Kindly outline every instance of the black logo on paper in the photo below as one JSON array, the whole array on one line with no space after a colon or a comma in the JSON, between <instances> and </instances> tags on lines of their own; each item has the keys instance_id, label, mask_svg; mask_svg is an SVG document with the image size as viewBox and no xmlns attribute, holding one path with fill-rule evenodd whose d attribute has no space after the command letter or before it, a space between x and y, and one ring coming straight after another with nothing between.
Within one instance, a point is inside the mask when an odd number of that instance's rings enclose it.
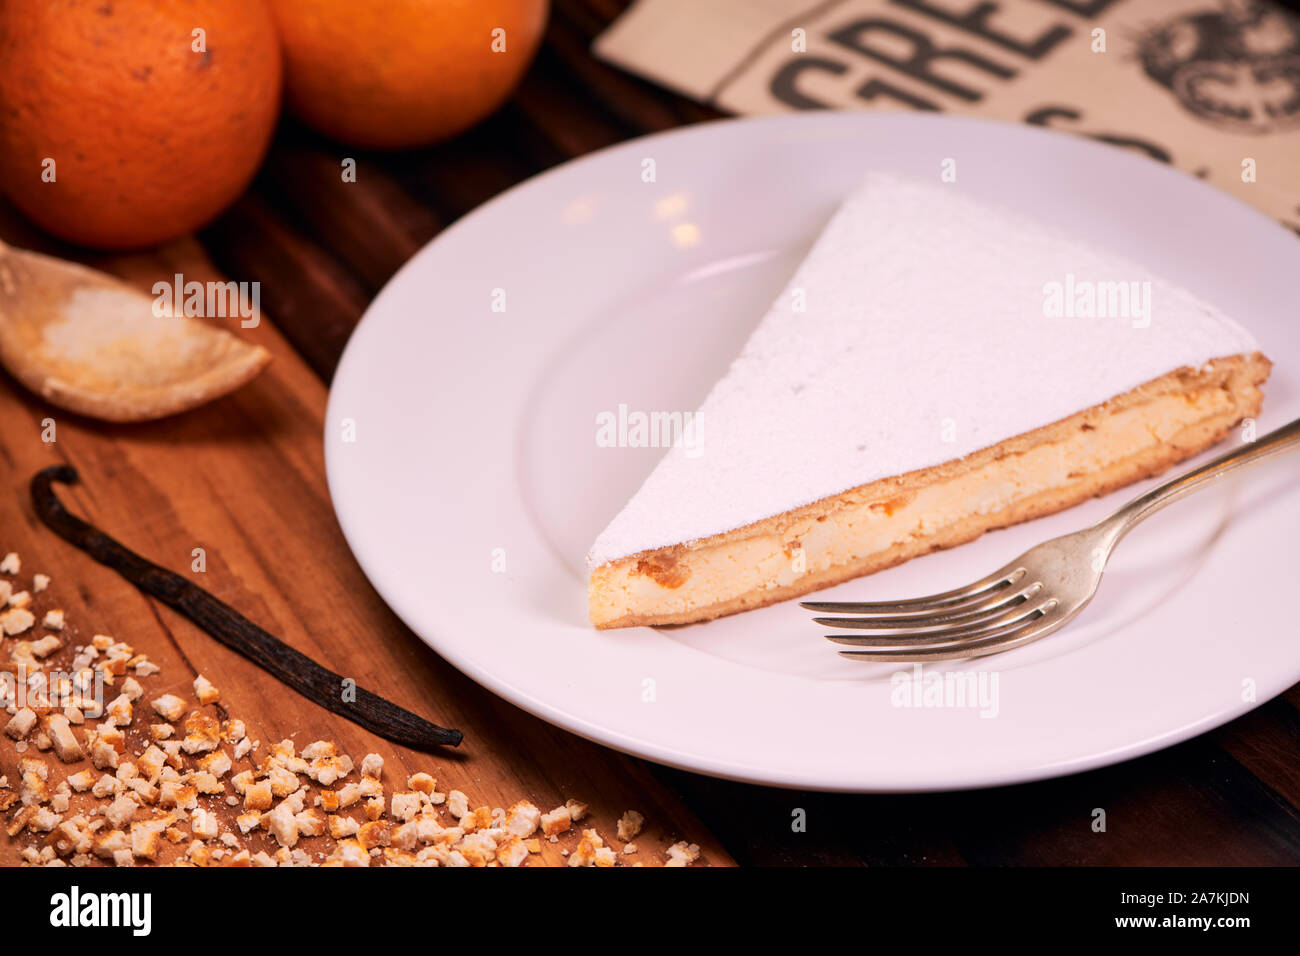
<instances>
[{"instance_id":1,"label":"black logo on paper","mask_svg":"<svg viewBox=\"0 0 1300 956\"><path fill-rule=\"evenodd\" d=\"M1226 130L1247 133L1268 133L1300 125L1300 18L1278 8L1249 0L1229 0L1224 10L1181 15L1148 30L1140 39L1139 56L1146 74L1172 92L1187 110L1197 117Z\"/></svg>"}]
</instances>

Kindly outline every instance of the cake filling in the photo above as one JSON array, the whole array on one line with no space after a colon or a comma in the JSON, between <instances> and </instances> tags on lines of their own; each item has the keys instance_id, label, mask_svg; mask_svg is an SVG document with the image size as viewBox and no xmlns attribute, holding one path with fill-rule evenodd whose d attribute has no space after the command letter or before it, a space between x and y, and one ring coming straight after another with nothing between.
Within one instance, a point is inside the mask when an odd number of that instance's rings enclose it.
<instances>
[{"instance_id":1,"label":"cake filling","mask_svg":"<svg viewBox=\"0 0 1300 956\"><path fill-rule=\"evenodd\" d=\"M1181 433L1203 429L1226 430L1243 415L1239 399L1229 388L1216 386L1165 395L1115 411L1095 422L1086 422L1066 437L1034 446L909 490L904 485L878 497L859 500L843 496L823 510L799 509L783 527L756 527L753 535L724 534L690 544L635 555L601 565L591 572L590 617L597 626L664 623L705 617L771 602L770 592L792 588L802 591L820 577L833 584L837 570L861 565L867 558L894 553L898 556L881 567L940 546L955 527L962 524L968 531L960 541L1023 518L1004 517L1040 495L1093 485L1110 468L1174 444Z\"/></svg>"}]
</instances>

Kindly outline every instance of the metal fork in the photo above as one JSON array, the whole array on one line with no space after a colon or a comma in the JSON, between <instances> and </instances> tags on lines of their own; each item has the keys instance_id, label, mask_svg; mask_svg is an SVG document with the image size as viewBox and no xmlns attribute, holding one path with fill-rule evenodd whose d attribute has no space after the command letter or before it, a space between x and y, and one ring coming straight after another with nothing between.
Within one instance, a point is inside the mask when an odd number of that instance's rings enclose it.
<instances>
[{"instance_id":1,"label":"metal fork","mask_svg":"<svg viewBox=\"0 0 1300 956\"><path fill-rule=\"evenodd\" d=\"M891 602L802 602L801 607L817 612L855 615L844 617L817 617L813 620L824 626L881 632L867 635L826 635L830 641L859 648L840 655L864 662L930 662L982 657L1022 647L1055 631L1079 614L1095 594L1114 546L1138 523L1165 506L1235 471L1300 447L1299 419L1144 493L1092 527L1046 541L991 574L967 586L921 598Z\"/></svg>"}]
</instances>

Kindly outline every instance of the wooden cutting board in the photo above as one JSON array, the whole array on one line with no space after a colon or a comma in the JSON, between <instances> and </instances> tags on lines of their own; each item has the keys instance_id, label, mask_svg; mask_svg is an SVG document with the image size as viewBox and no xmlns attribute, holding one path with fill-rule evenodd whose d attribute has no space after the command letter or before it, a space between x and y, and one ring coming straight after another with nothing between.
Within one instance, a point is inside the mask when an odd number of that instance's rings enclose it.
<instances>
[{"instance_id":1,"label":"wooden cutting board","mask_svg":"<svg viewBox=\"0 0 1300 956\"><path fill-rule=\"evenodd\" d=\"M232 396L174 419L136 426L109 426L49 408L7 378L0 386L0 551L21 554L23 587L35 571L52 576L48 591L34 596L37 619L51 606L65 609L70 645L104 632L130 643L161 665L163 672L145 681L147 699L168 691L192 700L192 679L200 672L220 688L224 708L247 723L249 736L267 745L288 737L300 748L317 739L333 740L357 762L370 751L385 757L387 790L403 789L407 775L423 770L437 778L439 790L462 789L473 806L505 807L526 798L545 811L572 798L589 804L591 825L613 846L617 818L628 809L640 811L647 820L634 860L657 865L670 844L683 839L701 846L703 863L728 866L731 860L693 815L652 778L643 764L554 728L481 689L429 650L383 604L354 561L336 524L326 487L322 442L326 387L274 327L274 316L265 316L256 330L230 330L269 349L274 357L266 373ZM31 475L47 465L64 462L79 469L82 485L59 488L67 506L141 554L195 581L276 635L343 676L445 726L462 729L466 740L457 751L431 756L396 747L305 700L50 532L35 518L26 488ZM221 278L193 239L151 253L96 260L147 291L155 280L176 272L200 281ZM40 241L7 210L0 217L0 236L18 246ZM577 828L554 845L543 841L542 862L562 865L580 833ZM0 737L0 773L18 780L12 741ZM19 846L0 835L0 865L18 863ZM202 549L206 570L194 572L196 549ZM57 771L60 762L50 753L42 756Z\"/></svg>"}]
</instances>

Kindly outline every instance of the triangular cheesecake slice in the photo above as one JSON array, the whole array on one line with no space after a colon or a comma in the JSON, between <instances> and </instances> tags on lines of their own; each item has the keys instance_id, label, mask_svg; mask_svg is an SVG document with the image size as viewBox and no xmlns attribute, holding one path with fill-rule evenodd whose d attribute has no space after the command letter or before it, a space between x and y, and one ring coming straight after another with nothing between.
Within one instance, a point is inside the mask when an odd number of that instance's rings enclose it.
<instances>
[{"instance_id":1,"label":"triangular cheesecake slice","mask_svg":"<svg viewBox=\"0 0 1300 956\"><path fill-rule=\"evenodd\" d=\"M697 440L674 445L588 554L590 618L600 628L699 622L793 597L973 539L985 531L1055 512L1158 472L1224 438L1236 422L1257 415L1270 365L1251 335L1223 313L1133 263L1078 242L1062 232L963 195L958 188L871 175L837 212L737 358L696 414Z\"/></svg>"}]
</instances>

